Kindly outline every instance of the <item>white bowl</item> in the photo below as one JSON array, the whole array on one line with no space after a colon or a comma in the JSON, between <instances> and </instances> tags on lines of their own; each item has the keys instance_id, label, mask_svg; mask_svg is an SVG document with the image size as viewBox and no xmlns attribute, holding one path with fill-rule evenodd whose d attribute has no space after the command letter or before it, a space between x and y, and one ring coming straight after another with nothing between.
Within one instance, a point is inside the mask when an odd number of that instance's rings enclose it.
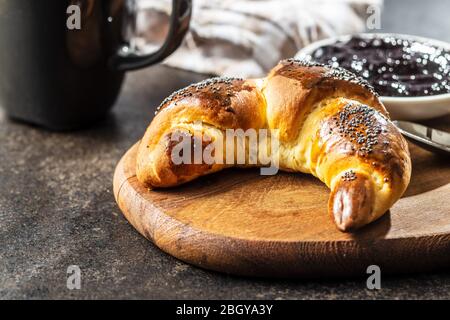
<instances>
[{"instance_id":1,"label":"white bowl","mask_svg":"<svg viewBox=\"0 0 450 320\"><path fill-rule=\"evenodd\" d=\"M437 95L414 97L399 97L381 96L381 100L389 112L392 119L401 120L409 120L413 121L422 120L433 118L446 115L450 113L450 93ZM427 38L409 35L381 33L364 33L355 35L370 39L374 37L384 37L389 36L397 38L413 40L450 50L450 43ZM295 58L302 59L308 59L313 52L320 47L332 44L338 41L348 41L353 35L342 36L329 38L315 42L301 49Z\"/></svg>"}]
</instances>

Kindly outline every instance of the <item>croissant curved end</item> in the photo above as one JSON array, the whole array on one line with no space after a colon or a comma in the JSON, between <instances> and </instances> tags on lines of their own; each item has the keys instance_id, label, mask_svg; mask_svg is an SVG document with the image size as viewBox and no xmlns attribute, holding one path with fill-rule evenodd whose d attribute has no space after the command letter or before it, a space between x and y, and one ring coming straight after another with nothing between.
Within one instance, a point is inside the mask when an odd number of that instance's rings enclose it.
<instances>
[{"instance_id":1,"label":"croissant curved end","mask_svg":"<svg viewBox=\"0 0 450 320\"><path fill-rule=\"evenodd\" d=\"M376 218L374 217L375 191L373 183L370 177L360 173L356 173L352 177L340 179L333 188L331 192L328 205L329 211L333 216L337 227L343 231L352 231L367 224Z\"/></svg>"}]
</instances>

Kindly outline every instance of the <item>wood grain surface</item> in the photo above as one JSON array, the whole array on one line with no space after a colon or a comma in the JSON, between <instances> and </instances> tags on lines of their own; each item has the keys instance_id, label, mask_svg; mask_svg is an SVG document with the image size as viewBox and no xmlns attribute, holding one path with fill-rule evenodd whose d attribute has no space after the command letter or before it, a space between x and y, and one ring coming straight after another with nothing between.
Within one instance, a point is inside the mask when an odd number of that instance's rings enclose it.
<instances>
[{"instance_id":1,"label":"wood grain surface","mask_svg":"<svg viewBox=\"0 0 450 320\"><path fill-rule=\"evenodd\" d=\"M341 233L335 226L327 212L328 188L311 175L282 173L274 176L260 176L258 170L231 169L204 177L180 187L168 189L149 190L140 185L135 175L136 144L126 153L117 166L114 178L114 192L118 205L131 224L143 235L164 251L186 262L205 268L228 273L253 276L296 277L365 276L367 266L374 264L379 265L384 273L405 273L450 267L450 159L438 156L410 144L413 163L413 173L411 183L404 196L381 219L354 233Z\"/></svg>"}]
</instances>

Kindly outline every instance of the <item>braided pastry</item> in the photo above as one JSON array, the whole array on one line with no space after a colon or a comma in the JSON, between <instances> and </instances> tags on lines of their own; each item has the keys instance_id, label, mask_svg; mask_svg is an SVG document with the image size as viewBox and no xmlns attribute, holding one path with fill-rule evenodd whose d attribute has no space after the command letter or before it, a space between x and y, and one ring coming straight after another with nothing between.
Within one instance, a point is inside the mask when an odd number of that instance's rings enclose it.
<instances>
[{"instance_id":1,"label":"braided pastry","mask_svg":"<svg viewBox=\"0 0 450 320\"><path fill-rule=\"evenodd\" d=\"M331 189L328 207L338 228L343 231L353 230L374 221L385 213L403 194L410 180L411 162L406 141L389 119L387 112L374 91L364 80L341 68L332 68L313 63L290 59L282 61L264 79L248 80L229 78L215 78L193 85L174 93L163 102L141 141L138 152L136 172L138 180L147 187L171 187L187 182L201 176L232 166L222 161L207 163L173 163L171 156L175 143L171 138L175 134L193 139L198 121L202 121L202 147L206 147L209 141L222 140L226 129L277 129L274 135L279 142L278 153L278 165L281 170L313 174ZM256 166L247 159L240 166ZM235 149L224 153L235 153Z\"/></svg>"}]
</instances>

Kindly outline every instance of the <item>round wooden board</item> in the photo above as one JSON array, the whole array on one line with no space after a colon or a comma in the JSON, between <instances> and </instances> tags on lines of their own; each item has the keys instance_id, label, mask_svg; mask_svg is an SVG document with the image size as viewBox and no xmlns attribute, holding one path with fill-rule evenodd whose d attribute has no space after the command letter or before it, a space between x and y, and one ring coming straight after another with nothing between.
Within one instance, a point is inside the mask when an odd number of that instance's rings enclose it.
<instances>
[{"instance_id":1,"label":"round wooden board","mask_svg":"<svg viewBox=\"0 0 450 320\"><path fill-rule=\"evenodd\" d=\"M135 173L136 144L123 156L116 169L114 179L114 193L118 204L127 219L143 235L164 251L184 261L208 269L242 275L288 277L305 277L365 275L368 265L379 265L383 273L413 272L450 267L450 170L449 159L434 155L411 144L413 171L411 183L403 198L398 201L390 211L379 220L353 234L339 232L327 212L328 188L314 177L304 174L280 173L274 176L260 176L258 170L233 169L207 176L182 186L170 189L148 190L138 183Z\"/></svg>"}]
</instances>

